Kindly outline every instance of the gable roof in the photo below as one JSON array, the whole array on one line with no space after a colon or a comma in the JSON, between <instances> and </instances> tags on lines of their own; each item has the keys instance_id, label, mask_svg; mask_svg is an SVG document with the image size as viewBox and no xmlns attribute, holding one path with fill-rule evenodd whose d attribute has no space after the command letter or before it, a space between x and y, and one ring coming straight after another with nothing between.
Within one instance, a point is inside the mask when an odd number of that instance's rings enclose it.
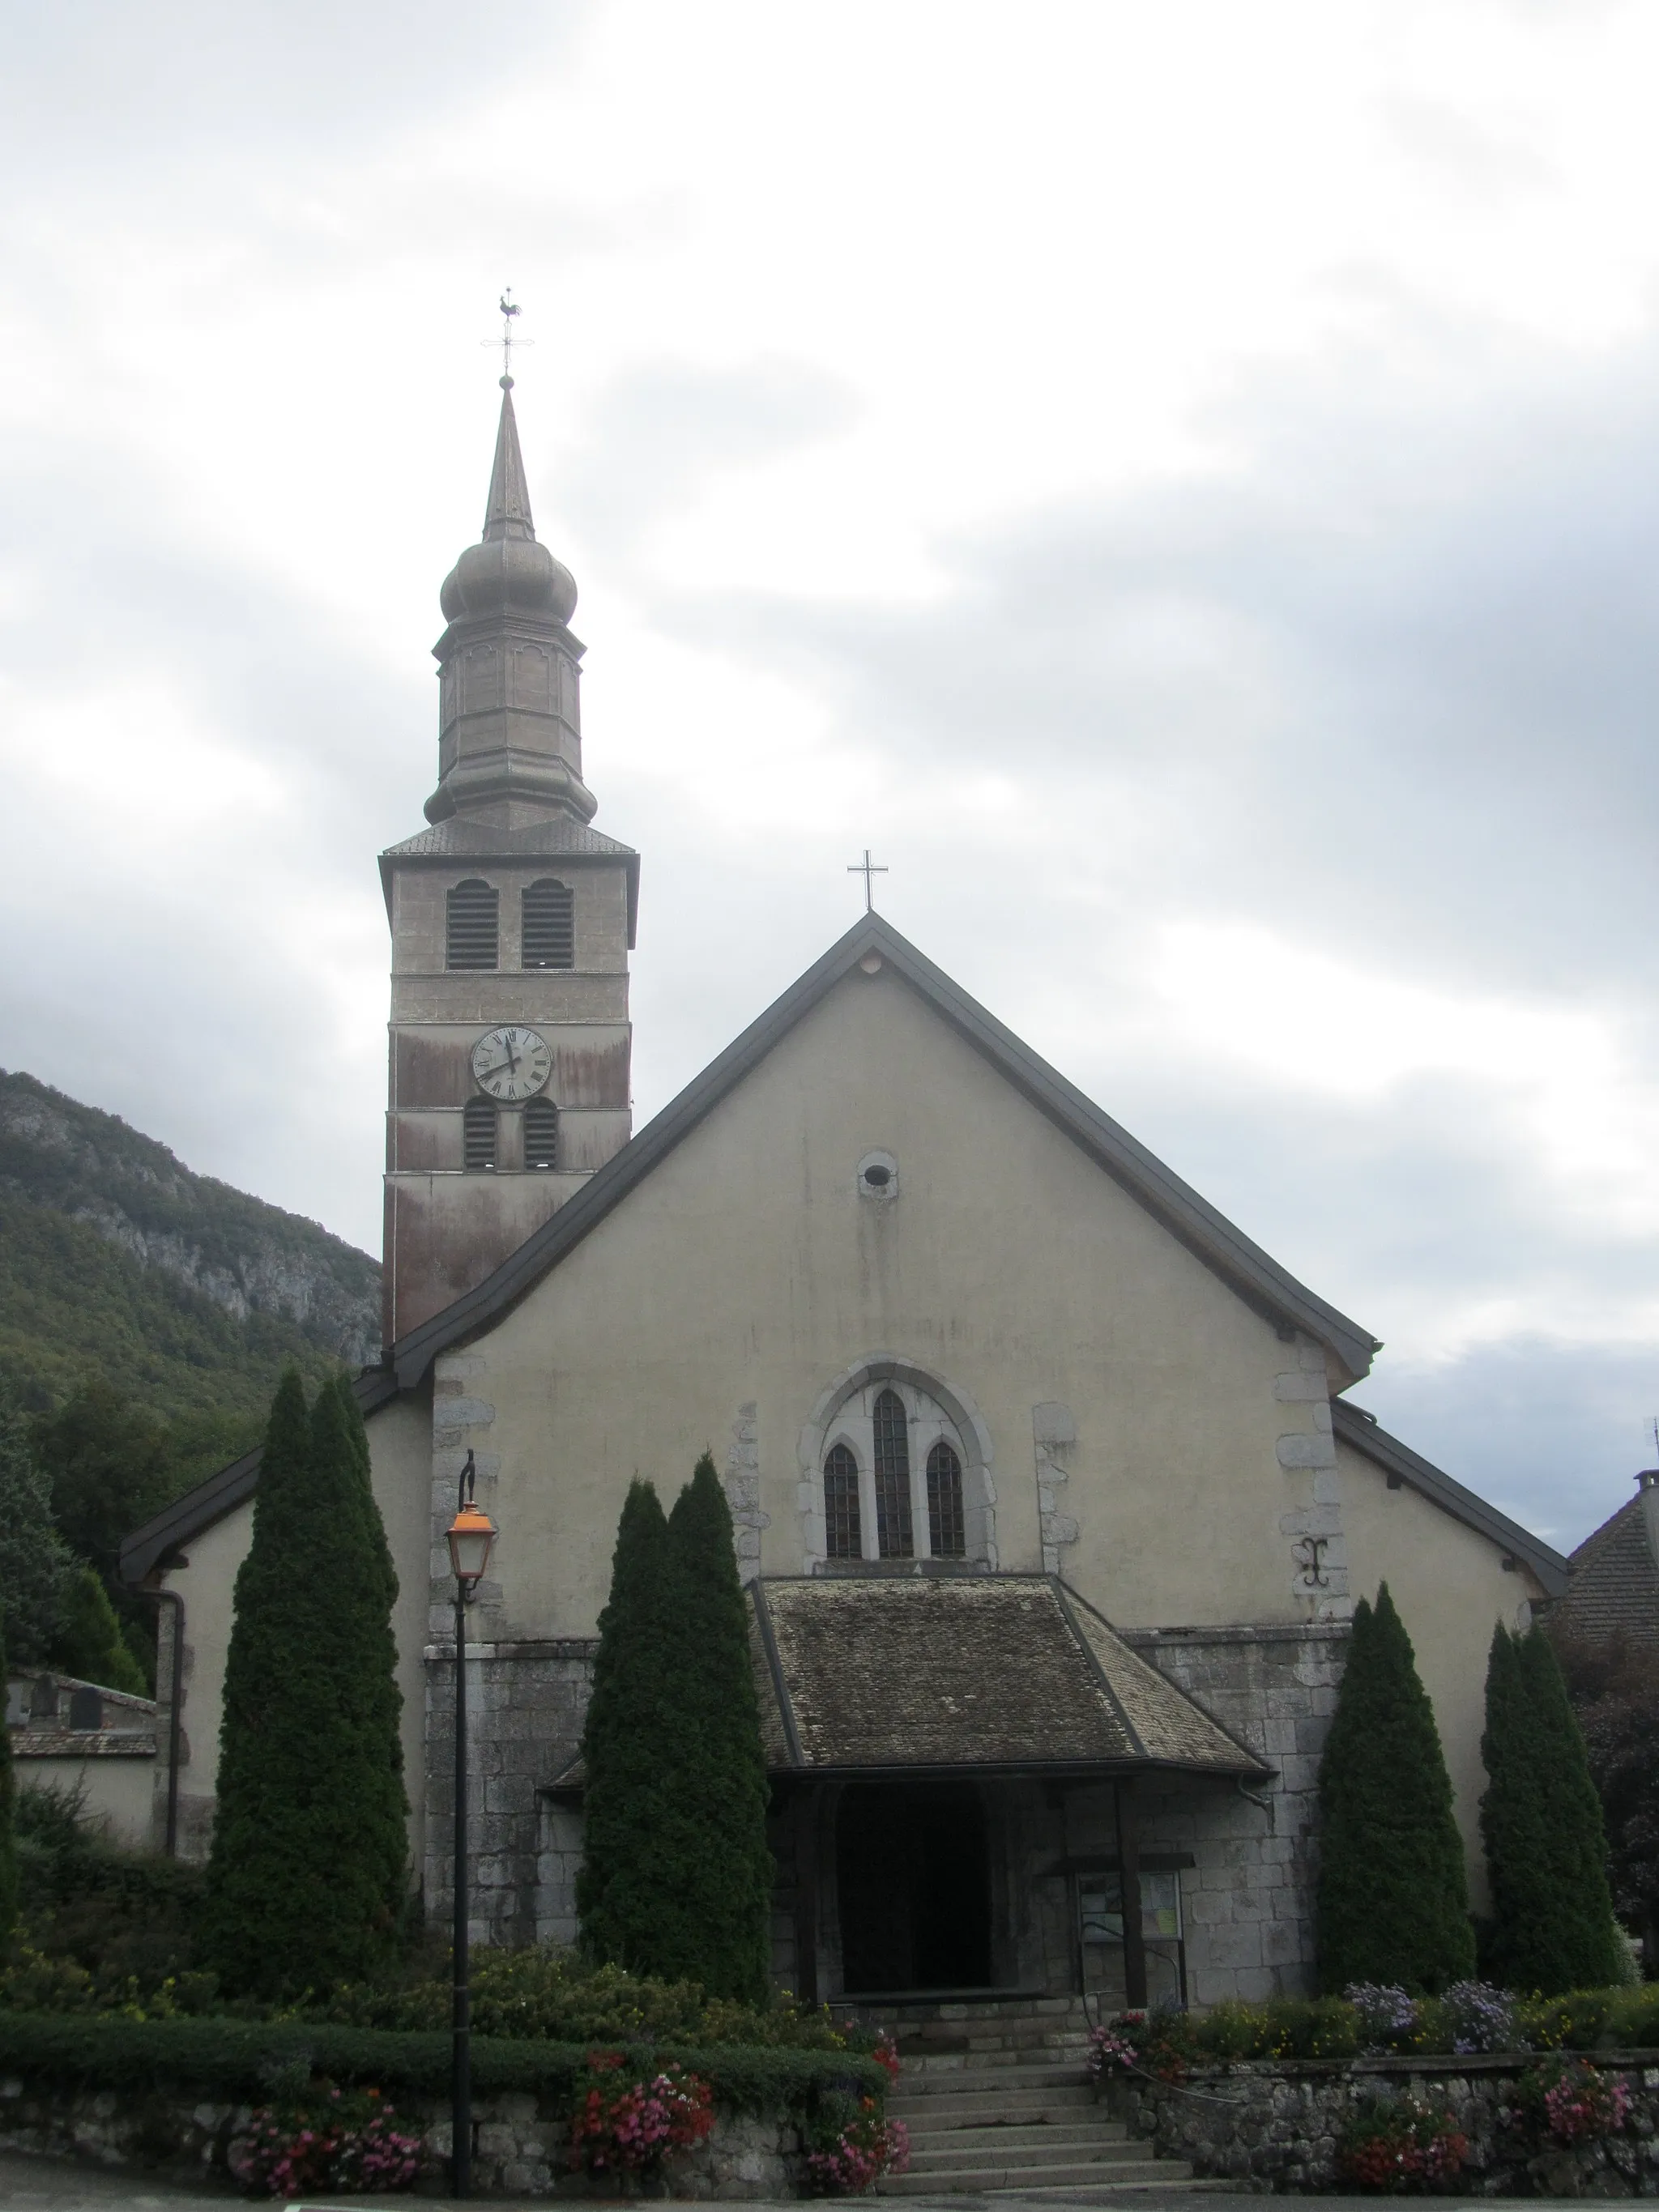
<instances>
[{"instance_id":1,"label":"gable roof","mask_svg":"<svg viewBox=\"0 0 1659 2212\"><path fill-rule=\"evenodd\" d=\"M1650 1644L1659 1641L1659 1571L1648 1535L1643 1501L1639 1493L1630 1499L1571 1554L1571 1586L1549 1611L1551 1631L1596 1644L1620 1638L1632 1644Z\"/></svg>"},{"instance_id":2,"label":"gable roof","mask_svg":"<svg viewBox=\"0 0 1659 2212\"><path fill-rule=\"evenodd\" d=\"M1489 1540L1531 1571L1550 1599L1558 1599L1568 1588L1573 1569L1564 1556L1380 1427L1373 1415L1342 1399L1331 1401L1334 1435L1381 1467L1392 1482L1406 1486Z\"/></svg>"},{"instance_id":3,"label":"gable roof","mask_svg":"<svg viewBox=\"0 0 1659 2212\"><path fill-rule=\"evenodd\" d=\"M477 1286L391 1346L386 1358L403 1388L423 1376L436 1355L500 1319L586 1237L842 981L860 969L888 969L1237 1293L1286 1334L1299 1329L1324 1345L1352 1380L1367 1373L1378 1340L1296 1279L877 915L869 913L854 926L532 1235Z\"/></svg>"}]
</instances>

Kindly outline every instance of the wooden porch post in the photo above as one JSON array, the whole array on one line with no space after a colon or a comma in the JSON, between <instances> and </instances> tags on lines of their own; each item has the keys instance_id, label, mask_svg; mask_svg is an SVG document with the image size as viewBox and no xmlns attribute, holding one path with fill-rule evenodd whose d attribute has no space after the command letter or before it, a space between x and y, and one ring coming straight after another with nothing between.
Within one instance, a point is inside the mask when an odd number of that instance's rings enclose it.
<instances>
[{"instance_id":1,"label":"wooden porch post","mask_svg":"<svg viewBox=\"0 0 1659 2212\"><path fill-rule=\"evenodd\" d=\"M1120 1777L1114 1789L1121 1896L1123 1917L1126 2006L1143 2010L1148 2003L1146 1966L1138 1853L1138 1836L1133 1802L1133 1781Z\"/></svg>"}]
</instances>

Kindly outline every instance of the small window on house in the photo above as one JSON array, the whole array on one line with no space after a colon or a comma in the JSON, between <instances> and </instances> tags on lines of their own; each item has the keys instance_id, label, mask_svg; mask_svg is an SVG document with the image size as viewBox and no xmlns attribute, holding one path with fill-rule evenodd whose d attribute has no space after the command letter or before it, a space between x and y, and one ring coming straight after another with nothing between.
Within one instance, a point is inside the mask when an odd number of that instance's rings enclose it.
<instances>
[{"instance_id":1,"label":"small window on house","mask_svg":"<svg viewBox=\"0 0 1659 2212\"><path fill-rule=\"evenodd\" d=\"M574 898L572 890L556 880L544 879L530 885L522 894L522 966L526 969L571 969L574 965Z\"/></svg>"},{"instance_id":2,"label":"small window on house","mask_svg":"<svg viewBox=\"0 0 1659 2212\"><path fill-rule=\"evenodd\" d=\"M878 1555L883 1558L914 1557L908 1422L903 1403L895 1392L884 1389L878 1397L873 1412L875 1491Z\"/></svg>"},{"instance_id":3,"label":"small window on house","mask_svg":"<svg viewBox=\"0 0 1659 2212\"><path fill-rule=\"evenodd\" d=\"M853 1453L845 1443L836 1443L826 1455L823 1467L824 1503L828 1557L831 1559L861 1559L862 1547L858 1470Z\"/></svg>"},{"instance_id":4,"label":"small window on house","mask_svg":"<svg viewBox=\"0 0 1659 2212\"><path fill-rule=\"evenodd\" d=\"M464 1110L464 1165L468 1171L493 1170L496 1164L497 1134L497 1115L495 1104L487 1098L475 1097L468 1101Z\"/></svg>"},{"instance_id":5,"label":"small window on house","mask_svg":"<svg viewBox=\"0 0 1659 2212\"><path fill-rule=\"evenodd\" d=\"M495 888L480 879L468 879L454 886L447 895L447 965L450 970L495 970L498 965L499 924L499 897Z\"/></svg>"},{"instance_id":6,"label":"small window on house","mask_svg":"<svg viewBox=\"0 0 1659 2212\"><path fill-rule=\"evenodd\" d=\"M101 1731L103 1725L103 1700L97 1688L78 1687L71 1691L70 1699L70 1729L78 1731Z\"/></svg>"},{"instance_id":7,"label":"small window on house","mask_svg":"<svg viewBox=\"0 0 1659 2212\"><path fill-rule=\"evenodd\" d=\"M557 1166L557 1109L552 1101L538 1097L528 1102L523 1112L525 1164L528 1170L550 1171Z\"/></svg>"},{"instance_id":8,"label":"small window on house","mask_svg":"<svg viewBox=\"0 0 1659 2212\"><path fill-rule=\"evenodd\" d=\"M927 1498L931 1553L936 1558L957 1559L966 1555L961 1462L953 1447L942 1438L931 1448L927 1459Z\"/></svg>"}]
</instances>

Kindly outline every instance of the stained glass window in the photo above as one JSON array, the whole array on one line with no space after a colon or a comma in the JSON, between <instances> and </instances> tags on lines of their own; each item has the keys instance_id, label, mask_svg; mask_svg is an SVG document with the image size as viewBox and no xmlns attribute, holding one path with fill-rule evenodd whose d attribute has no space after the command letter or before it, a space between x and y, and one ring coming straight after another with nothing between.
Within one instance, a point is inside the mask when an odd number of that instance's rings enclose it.
<instances>
[{"instance_id":1,"label":"stained glass window","mask_svg":"<svg viewBox=\"0 0 1659 2212\"><path fill-rule=\"evenodd\" d=\"M827 1536L827 1556L832 1559L858 1559L862 1557L862 1547L858 1471L853 1453L845 1443L836 1443L826 1455L823 1467L824 1504Z\"/></svg>"},{"instance_id":2,"label":"stained glass window","mask_svg":"<svg viewBox=\"0 0 1659 2212\"><path fill-rule=\"evenodd\" d=\"M908 1558L914 1555L908 1422L903 1403L891 1389L880 1392L873 1413L875 1486L878 1555L883 1558Z\"/></svg>"},{"instance_id":3,"label":"stained glass window","mask_svg":"<svg viewBox=\"0 0 1659 2212\"><path fill-rule=\"evenodd\" d=\"M966 1553L961 1462L950 1443L940 1438L927 1455L927 1469L930 1547L933 1557L949 1559L964 1558Z\"/></svg>"}]
</instances>

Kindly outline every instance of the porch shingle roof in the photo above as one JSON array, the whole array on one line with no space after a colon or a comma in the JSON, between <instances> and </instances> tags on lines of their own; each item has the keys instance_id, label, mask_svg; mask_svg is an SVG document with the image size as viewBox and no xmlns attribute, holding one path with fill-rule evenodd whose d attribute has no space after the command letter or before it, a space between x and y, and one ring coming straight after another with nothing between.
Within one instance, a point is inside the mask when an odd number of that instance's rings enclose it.
<instances>
[{"instance_id":1,"label":"porch shingle roof","mask_svg":"<svg viewBox=\"0 0 1659 2212\"><path fill-rule=\"evenodd\" d=\"M843 1774L992 1768L1010 1771L1163 1767L1225 1776L1262 1773L1264 1766L1054 1577L970 1574L766 1579L753 1584L753 1648L769 1765L776 1772Z\"/></svg>"}]
</instances>

